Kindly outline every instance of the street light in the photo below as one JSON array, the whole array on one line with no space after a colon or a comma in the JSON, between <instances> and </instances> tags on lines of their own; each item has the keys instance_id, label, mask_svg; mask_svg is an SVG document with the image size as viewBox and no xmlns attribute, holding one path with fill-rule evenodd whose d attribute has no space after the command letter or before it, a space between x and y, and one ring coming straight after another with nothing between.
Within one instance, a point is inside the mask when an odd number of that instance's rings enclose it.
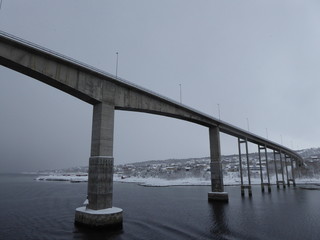
<instances>
[{"instance_id":1,"label":"street light","mask_svg":"<svg viewBox=\"0 0 320 240\"><path fill-rule=\"evenodd\" d=\"M117 51L116 53L116 80L118 77L118 59L119 55L118 57L119 53Z\"/></svg>"},{"instance_id":2,"label":"street light","mask_svg":"<svg viewBox=\"0 0 320 240\"><path fill-rule=\"evenodd\" d=\"M218 108L218 112L219 120L221 119L220 116L220 104L219 103L217 104Z\"/></svg>"}]
</instances>

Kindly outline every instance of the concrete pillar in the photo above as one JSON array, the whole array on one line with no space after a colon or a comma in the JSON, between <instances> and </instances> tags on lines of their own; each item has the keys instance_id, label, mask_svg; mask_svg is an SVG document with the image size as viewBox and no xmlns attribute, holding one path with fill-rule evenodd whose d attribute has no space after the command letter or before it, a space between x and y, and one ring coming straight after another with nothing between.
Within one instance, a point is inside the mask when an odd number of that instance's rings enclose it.
<instances>
[{"instance_id":1,"label":"concrete pillar","mask_svg":"<svg viewBox=\"0 0 320 240\"><path fill-rule=\"evenodd\" d=\"M287 168L287 176L288 186L290 186L290 183L291 181L294 187L295 185L294 171L293 166L293 161L291 156L287 156L286 154L286 158L289 158L290 159L291 169L291 178L289 178L289 173Z\"/></svg>"},{"instance_id":2,"label":"concrete pillar","mask_svg":"<svg viewBox=\"0 0 320 240\"><path fill-rule=\"evenodd\" d=\"M241 186L241 194L243 197L245 193L244 190L243 186L244 186L243 176L242 165L242 160L241 145L242 141L239 137L238 139L238 143L239 159L239 168L240 172Z\"/></svg>"},{"instance_id":3,"label":"concrete pillar","mask_svg":"<svg viewBox=\"0 0 320 240\"><path fill-rule=\"evenodd\" d=\"M91 156L89 160L88 187L88 206L77 208L76 211L75 222L78 224L93 227L109 227L122 226L122 209L113 207L112 205L113 185L113 143L114 121L114 106L103 103L94 105L93 114L92 133L91 152Z\"/></svg>"},{"instance_id":4,"label":"concrete pillar","mask_svg":"<svg viewBox=\"0 0 320 240\"><path fill-rule=\"evenodd\" d=\"M268 192L271 192L270 178L269 174L268 157L267 153L267 149L266 145L262 146L258 145L259 160L260 166L261 185L262 192L266 191L264 187L267 186L268 188ZM266 166L267 181L269 182L265 183L263 180L263 174L262 167L261 150L264 150Z\"/></svg>"},{"instance_id":5,"label":"concrete pillar","mask_svg":"<svg viewBox=\"0 0 320 240\"><path fill-rule=\"evenodd\" d=\"M252 195L251 183L250 172L249 155L248 147L248 143L247 138L243 139L238 138L238 142L239 158L240 175L241 179L241 195L244 196L245 194L245 189L248 189L248 192L250 198ZM245 146L246 156L247 168L248 180L248 184L244 184L243 177L242 161L241 146L244 142Z\"/></svg>"},{"instance_id":6,"label":"concrete pillar","mask_svg":"<svg viewBox=\"0 0 320 240\"><path fill-rule=\"evenodd\" d=\"M281 151L279 152L280 160L281 174L282 178L282 182L283 188L286 188L286 186L284 178L284 171L282 157L282 152Z\"/></svg>"},{"instance_id":7,"label":"concrete pillar","mask_svg":"<svg viewBox=\"0 0 320 240\"><path fill-rule=\"evenodd\" d=\"M246 153L247 165L248 181L249 186L248 184L249 197L250 196L252 196L251 182L250 169L249 156L248 143L247 139L245 139Z\"/></svg>"},{"instance_id":8,"label":"concrete pillar","mask_svg":"<svg viewBox=\"0 0 320 240\"><path fill-rule=\"evenodd\" d=\"M276 178L276 182L278 190L280 188L280 184L282 184L284 189L286 187L284 179L283 165L282 160L282 152L280 151L275 151L274 149L274 158L275 162ZM278 176L276 160L277 160L277 155L279 155L280 167L282 180L279 180Z\"/></svg>"},{"instance_id":9,"label":"concrete pillar","mask_svg":"<svg viewBox=\"0 0 320 240\"><path fill-rule=\"evenodd\" d=\"M290 158L290 157L285 154L284 155L284 160L286 175L287 181L287 185L290 186L290 181L288 169L287 163L287 159Z\"/></svg>"},{"instance_id":10,"label":"concrete pillar","mask_svg":"<svg viewBox=\"0 0 320 240\"><path fill-rule=\"evenodd\" d=\"M277 167L276 160L276 154L275 150L273 150L274 160L275 173L276 177L276 182L277 188L280 188L279 184L278 175Z\"/></svg>"},{"instance_id":11,"label":"concrete pillar","mask_svg":"<svg viewBox=\"0 0 320 240\"><path fill-rule=\"evenodd\" d=\"M258 149L259 163L260 169L259 167L260 171L261 185L261 189L263 193L264 191L264 186L263 175L262 166L261 153L261 149L265 149L259 145L258 144Z\"/></svg>"},{"instance_id":12,"label":"concrete pillar","mask_svg":"<svg viewBox=\"0 0 320 240\"><path fill-rule=\"evenodd\" d=\"M224 191L223 178L221 160L220 138L219 128L217 127L210 127L209 130L210 155L211 163L210 161L211 177L211 190L213 191L208 193L208 198L209 200L220 201L228 201L228 193Z\"/></svg>"},{"instance_id":13,"label":"concrete pillar","mask_svg":"<svg viewBox=\"0 0 320 240\"><path fill-rule=\"evenodd\" d=\"M93 115L92 133L91 152L91 156L89 160L88 189L88 199L89 201L88 208L95 210L108 208L112 207L113 176L113 142L114 120L114 108L115 107L101 103L94 106Z\"/></svg>"},{"instance_id":14,"label":"concrete pillar","mask_svg":"<svg viewBox=\"0 0 320 240\"><path fill-rule=\"evenodd\" d=\"M293 186L296 186L295 180L294 169L293 161L292 157L290 157L291 165L291 170L292 176Z\"/></svg>"},{"instance_id":15,"label":"concrete pillar","mask_svg":"<svg viewBox=\"0 0 320 240\"><path fill-rule=\"evenodd\" d=\"M271 188L270 177L269 168L268 157L267 148L265 144L265 156L266 164L266 168L268 183L268 192L271 192Z\"/></svg>"}]
</instances>

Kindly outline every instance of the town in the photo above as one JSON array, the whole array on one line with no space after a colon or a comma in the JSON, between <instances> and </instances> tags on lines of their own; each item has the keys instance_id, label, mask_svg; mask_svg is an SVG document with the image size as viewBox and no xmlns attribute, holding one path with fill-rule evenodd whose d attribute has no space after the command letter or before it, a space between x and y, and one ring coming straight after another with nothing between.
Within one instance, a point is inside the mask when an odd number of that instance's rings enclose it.
<instances>
[{"instance_id":1,"label":"town","mask_svg":"<svg viewBox=\"0 0 320 240\"><path fill-rule=\"evenodd\" d=\"M168 181L172 181L184 179L197 179L195 183L202 181L209 185L211 176L210 169L210 157L203 157L201 158L178 159L156 160L126 164L114 165L114 180L126 182L139 182L144 179L155 179ZM311 179L315 180L320 178L320 148L312 148L296 151L304 158L304 164L298 168L294 168L294 174L296 178L305 179ZM49 176L41 176L36 179L41 180L63 181L80 182L87 181L88 166L76 167L66 169L38 171L38 175L51 175ZM240 183L240 173L239 154L222 156L222 169L225 184L235 184ZM267 178L267 166L264 153L261 156L261 167L258 153L249 153L249 172L253 183L260 183L260 170L265 182ZM267 152L268 166L268 170L274 184L275 178L275 167L280 177L281 171L281 164L278 157L275 163L273 152ZM242 155L241 160L243 177L246 182L248 178L248 172L246 156ZM283 164L282 167L285 175L287 168L291 177L291 161L282 159ZM295 166L295 162L292 164Z\"/></svg>"},{"instance_id":2,"label":"town","mask_svg":"<svg viewBox=\"0 0 320 240\"><path fill-rule=\"evenodd\" d=\"M159 160L142 162L129 164L115 165L114 174L124 179L132 177L141 178L157 178L170 180L188 178L199 178L205 180L210 180L210 157L204 157L202 158L178 159ZM296 168L294 173L296 177L312 178L318 178L320 175L320 148L305 149L297 152L304 158L305 164L298 171ZM222 167L224 177L240 178L240 168L239 155L235 154L235 155L222 156ZM251 153L249 156L249 162L250 176L253 178L260 178L260 167L264 177L265 179L266 177L267 166L264 154L261 157L261 167L260 165L258 153ZM275 175L275 167L277 170L278 174L281 173L281 164L278 158L275 165L273 152L267 152L268 164L268 168L270 175ZM246 156L242 155L241 160L243 176L247 177L247 167ZM284 157L283 160L283 169L287 168L290 175L291 170L291 162L286 161L286 167Z\"/></svg>"}]
</instances>

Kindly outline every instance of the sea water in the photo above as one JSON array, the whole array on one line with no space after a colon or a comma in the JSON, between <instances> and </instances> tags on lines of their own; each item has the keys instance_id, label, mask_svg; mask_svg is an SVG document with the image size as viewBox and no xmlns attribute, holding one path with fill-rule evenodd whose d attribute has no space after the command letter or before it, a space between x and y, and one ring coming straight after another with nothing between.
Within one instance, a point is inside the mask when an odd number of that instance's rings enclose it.
<instances>
[{"instance_id":1,"label":"sea water","mask_svg":"<svg viewBox=\"0 0 320 240\"><path fill-rule=\"evenodd\" d=\"M241 198L239 186L224 188L229 194L229 203L212 203L207 201L207 193L211 190L209 186L144 187L133 183L114 183L114 206L124 209L124 216L123 229L115 231L91 230L84 229L74 226L74 210L84 202L87 194L87 183L53 182L35 181L36 176L32 175L1 175L0 176L0 239L33 239L65 239L149 239L211 239L280 239L320 239L320 192L316 186L305 188L298 187L294 188L278 189L274 186L271 193L262 193L259 186L254 186L252 199L247 196Z\"/></svg>"}]
</instances>

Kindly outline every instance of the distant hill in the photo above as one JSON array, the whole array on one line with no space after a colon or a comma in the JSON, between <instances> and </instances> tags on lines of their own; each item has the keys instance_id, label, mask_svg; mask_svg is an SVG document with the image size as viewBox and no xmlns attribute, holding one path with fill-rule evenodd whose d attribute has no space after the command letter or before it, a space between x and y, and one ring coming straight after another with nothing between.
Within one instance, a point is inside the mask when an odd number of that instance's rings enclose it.
<instances>
[{"instance_id":1,"label":"distant hill","mask_svg":"<svg viewBox=\"0 0 320 240\"><path fill-rule=\"evenodd\" d=\"M132 163L122 164L115 164L115 168L127 165L131 165L137 167L141 167L155 165L175 165L177 164L188 165L188 163L194 163L209 162L211 157L206 156L204 157L195 158L177 159L155 160L144 161ZM313 166L315 162L320 164L320 148L311 148L305 149L295 151L305 160L305 161ZM37 172L40 174L54 173L56 174L69 173L88 172L88 166L82 166L78 167L75 167L63 169L53 170L46 170ZM234 154L230 155L222 155L222 162L227 162L236 161L238 158L238 154ZM250 158L258 158L258 153L257 152L251 153L249 155ZM270 159L272 159L272 151L267 154L270 155Z\"/></svg>"}]
</instances>

